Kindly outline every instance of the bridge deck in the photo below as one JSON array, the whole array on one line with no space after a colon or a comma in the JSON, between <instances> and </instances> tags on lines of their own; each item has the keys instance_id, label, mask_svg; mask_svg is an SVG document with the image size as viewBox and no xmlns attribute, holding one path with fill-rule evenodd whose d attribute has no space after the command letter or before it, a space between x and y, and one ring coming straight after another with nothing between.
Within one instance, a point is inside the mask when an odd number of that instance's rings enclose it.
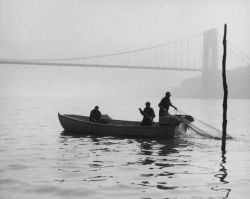
<instances>
[{"instance_id":1,"label":"bridge deck","mask_svg":"<svg viewBox=\"0 0 250 199\"><path fill-rule=\"evenodd\" d=\"M64 63L50 62L31 61L27 60L18 60L2 59L1 61L0 59L0 64L17 65L31 65L50 66L54 66L73 67L88 67L105 68L124 69L137 69L156 70L166 70L185 71L196 71L198 72L203 70L201 69L193 68L175 67L171 67L151 66L141 66L121 65L114 65L96 64L92 64L72 63L68 63L62 62Z\"/></svg>"}]
</instances>

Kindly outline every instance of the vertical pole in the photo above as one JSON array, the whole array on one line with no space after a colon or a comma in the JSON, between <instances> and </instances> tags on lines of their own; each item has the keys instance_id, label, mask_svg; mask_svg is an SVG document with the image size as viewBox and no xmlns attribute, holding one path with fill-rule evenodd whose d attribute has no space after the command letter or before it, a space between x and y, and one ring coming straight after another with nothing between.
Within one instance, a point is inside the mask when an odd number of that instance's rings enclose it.
<instances>
[{"instance_id":1,"label":"vertical pole","mask_svg":"<svg viewBox=\"0 0 250 199\"><path fill-rule=\"evenodd\" d=\"M226 58L227 42L226 38L227 34L227 24L225 24L224 27L223 48L223 53L222 68L222 72L223 88L224 92L223 105L223 115L222 132L222 142L221 149L224 153L226 150L226 137L227 119L227 104L228 92L228 88L226 78Z\"/></svg>"}]
</instances>

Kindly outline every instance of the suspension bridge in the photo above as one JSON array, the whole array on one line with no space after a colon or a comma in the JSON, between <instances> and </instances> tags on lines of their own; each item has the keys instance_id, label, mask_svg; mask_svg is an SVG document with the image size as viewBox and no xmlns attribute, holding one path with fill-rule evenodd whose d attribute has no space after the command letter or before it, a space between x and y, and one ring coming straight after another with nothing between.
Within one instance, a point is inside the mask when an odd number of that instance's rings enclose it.
<instances>
[{"instance_id":1,"label":"suspension bridge","mask_svg":"<svg viewBox=\"0 0 250 199\"><path fill-rule=\"evenodd\" d=\"M218 33L217 29L211 29L201 33L178 40L162 44L139 49L114 53L83 57L77 57L54 59L0 59L0 64L23 65L53 66L74 67L96 67L100 68L127 69L136 69L159 70L191 71L198 72L202 72L203 75L214 71L218 71L218 64L222 57L222 38ZM250 59L235 46L229 43L228 48L227 68L232 69L236 67L249 65Z\"/></svg>"}]
</instances>

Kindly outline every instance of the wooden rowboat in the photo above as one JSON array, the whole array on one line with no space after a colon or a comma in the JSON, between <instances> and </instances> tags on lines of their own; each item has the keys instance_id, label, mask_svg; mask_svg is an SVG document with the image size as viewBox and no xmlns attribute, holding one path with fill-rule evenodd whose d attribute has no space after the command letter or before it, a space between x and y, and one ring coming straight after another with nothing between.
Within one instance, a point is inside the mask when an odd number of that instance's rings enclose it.
<instances>
[{"instance_id":1,"label":"wooden rowboat","mask_svg":"<svg viewBox=\"0 0 250 199\"><path fill-rule=\"evenodd\" d=\"M76 115L62 115L58 113L59 120L61 124L65 131L70 133L82 135L90 134L101 135L124 136L131 137L152 138L156 138L173 139L177 131L185 131L187 128L182 127L181 123L177 120L172 120L168 123L160 126L157 122L152 126L140 126L141 122L132 121L114 120L110 120L109 123L95 123L89 121L89 117Z\"/></svg>"}]
</instances>

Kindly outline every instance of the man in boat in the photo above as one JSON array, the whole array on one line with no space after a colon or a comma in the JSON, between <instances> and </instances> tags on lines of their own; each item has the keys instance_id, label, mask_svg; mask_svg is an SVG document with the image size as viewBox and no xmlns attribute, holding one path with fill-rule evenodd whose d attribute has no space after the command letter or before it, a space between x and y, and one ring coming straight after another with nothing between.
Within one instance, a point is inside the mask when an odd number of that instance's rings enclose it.
<instances>
[{"instance_id":1,"label":"man in boat","mask_svg":"<svg viewBox=\"0 0 250 199\"><path fill-rule=\"evenodd\" d=\"M101 112L99 111L99 107L98 106L94 106L96 107L91 111L89 119L89 121L94 122L100 122L101 116Z\"/></svg>"},{"instance_id":2,"label":"man in boat","mask_svg":"<svg viewBox=\"0 0 250 199\"><path fill-rule=\"evenodd\" d=\"M155 114L153 108L150 107L150 102L146 102L146 106L143 111L140 107L139 110L142 115L143 115L143 119L141 125L142 126L152 126L153 124L153 119L155 118Z\"/></svg>"},{"instance_id":3,"label":"man in boat","mask_svg":"<svg viewBox=\"0 0 250 199\"><path fill-rule=\"evenodd\" d=\"M168 110L169 112L169 108L170 106L172 107L176 110L178 109L171 103L170 98L171 94L170 92L166 92L165 97L161 99L160 103L158 105L160 109L159 112L159 123L164 123L164 122L163 118L169 115Z\"/></svg>"}]
</instances>

